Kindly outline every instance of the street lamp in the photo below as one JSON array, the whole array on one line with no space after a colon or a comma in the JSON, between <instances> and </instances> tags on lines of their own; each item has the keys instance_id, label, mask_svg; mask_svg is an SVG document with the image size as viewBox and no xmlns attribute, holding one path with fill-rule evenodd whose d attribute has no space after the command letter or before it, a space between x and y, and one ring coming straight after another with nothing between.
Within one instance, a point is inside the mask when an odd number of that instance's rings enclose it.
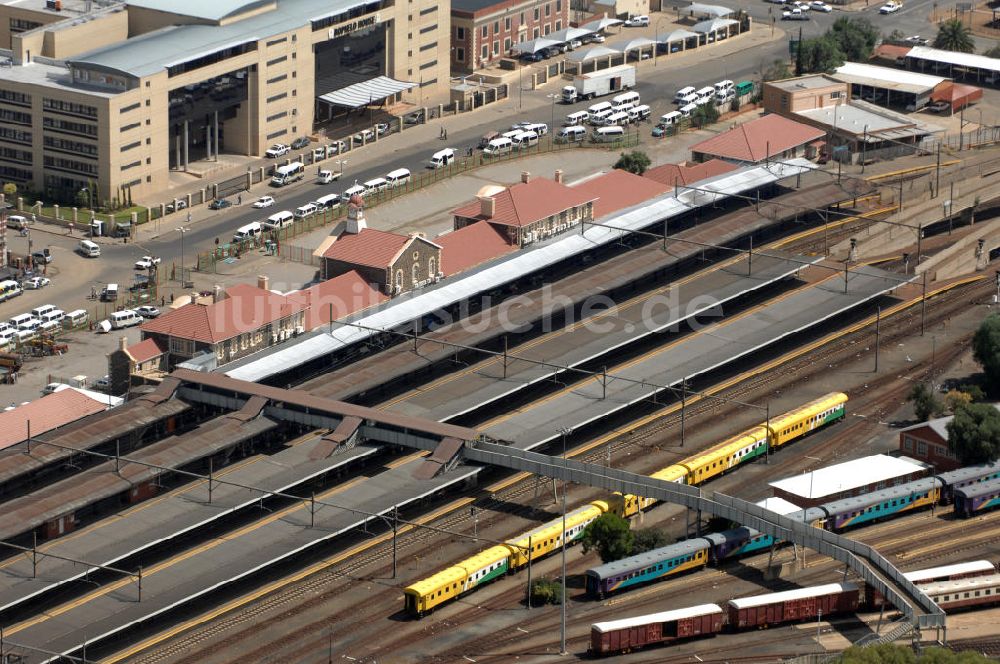
<instances>
[{"instance_id":1,"label":"street lamp","mask_svg":"<svg viewBox=\"0 0 1000 664\"><path fill-rule=\"evenodd\" d=\"M89 187L85 187L80 190L82 193L86 193L88 201L88 209L93 210L93 196L92 192Z\"/></svg>"},{"instance_id":2,"label":"street lamp","mask_svg":"<svg viewBox=\"0 0 1000 664\"><path fill-rule=\"evenodd\" d=\"M184 235L191 229L184 227L178 227L174 229L180 233L181 247L181 272L180 279L182 288L185 287L186 282L184 276L185 267L184 266Z\"/></svg>"},{"instance_id":3,"label":"street lamp","mask_svg":"<svg viewBox=\"0 0 1000 664\"><path fill-rule=\"evenodd\" d=\"M566 550L567 546L566 537L566 482L564 478L562 489L562 557L561 563L562 567L561 580L562 589L561 602L561 641L560 654L563 655L569 654L566 647L566 630L567 616L566 607L567 603L566 582ZM572 433L572 429L560 427L559 432L562 437L562 459L566 460L566 437Z\"/></svg>"},{"instance_id":4,"label":"street lamp","mask_svg":"<svg viewBox=\"0 0 1000 664\"><path fill-rule=\"evenodd\" d=\"M554 112L556 101L557 99L561 98L561 94L552 93L545 96L551 99L551 105L550 134L550 142L553 135L554 137Z\"/></svg>"}]
</instances>

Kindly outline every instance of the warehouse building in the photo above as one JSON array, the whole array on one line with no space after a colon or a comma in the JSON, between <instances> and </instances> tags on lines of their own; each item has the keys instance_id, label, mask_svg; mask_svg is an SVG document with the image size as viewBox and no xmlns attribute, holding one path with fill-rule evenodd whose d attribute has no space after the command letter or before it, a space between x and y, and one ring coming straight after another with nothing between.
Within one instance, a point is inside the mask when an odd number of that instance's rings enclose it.
<instances>
[{"instance_id":1,"label":"warehouse building","mask_svg":"<svg viewBox=\"0 0 1000 664\"><path fill-rule=\"evenodd\" d=\"M10 45L9 66L0 68L0 180L38 191L48 200L74 201L82 190L97 200L141 199L170 186L170 170L185 171L196 160L217 160L219 153L257 156L270 144L312 133L321 122L341 112L379 103L412 100L447 90L450 15L432 0L397 3L390 0L134 0L59 4L48 0L8 0L0 5L0 38Z\"/></svg>"}]
</instances>

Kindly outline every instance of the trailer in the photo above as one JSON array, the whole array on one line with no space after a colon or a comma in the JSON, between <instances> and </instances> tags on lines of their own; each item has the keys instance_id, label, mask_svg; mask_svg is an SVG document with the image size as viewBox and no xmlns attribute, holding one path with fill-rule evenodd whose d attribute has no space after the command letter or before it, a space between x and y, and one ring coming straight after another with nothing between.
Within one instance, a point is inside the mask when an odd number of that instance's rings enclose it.
<instances>
[{"instance_id":1,"label":"trailer","mask_svg":"<svg viewBox=\"0 0 1000 664\"><path fill-rule=\"evenodd\" d=\"M858 586L852 583L834 583L824 585L730 600L728 604L728 624L731 629L738 630L763 627L785 623L817 619L821 616L830 616L858 610L860 594Z\"/></svg>"},{"instance_id":2,"label":"trailer","mask_svg":"<svg viewBox=\"0 0 1000 664\"><path fill-rule=\"evenodd\" d=\"M591 628L591 638L590 653L594 655L604 655L624 652L648 646L666 643L677 640L705 636L713 636L722 630L724 611L716 604L705 604L698 606L593 624Z\"/></svg>"},{"instance_id":3,"label":"trailer","mask_svg":"<svg viewBox=\"0 0 1000 664\"><path fill-rule=\"evenodd\" d=\"M562 91L562 98L564 103L571 104L581 100L586 100L630 89L636 85L635 67L631 65L618 65L604 70L576 75L573 79L573 83L564 87Z\"/></svg>"}]
</instances>

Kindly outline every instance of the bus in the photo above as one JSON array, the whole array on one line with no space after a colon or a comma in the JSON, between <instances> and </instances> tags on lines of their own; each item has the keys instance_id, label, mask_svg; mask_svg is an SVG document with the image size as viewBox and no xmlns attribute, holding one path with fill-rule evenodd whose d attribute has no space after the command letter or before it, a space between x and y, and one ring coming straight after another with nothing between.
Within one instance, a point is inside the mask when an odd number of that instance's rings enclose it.
<instances>
[{"instance_id":1,"label":"bus","mask_svg":"<svg viewBox=\"0 0 1000 664\"><path fill-rule=\"evenodd\" d=\"M13 280L6 280L4 281L0 281L0 303L8 299L21 295L23 292L19 283Z\"/></svg>"},{"instance_id":2,"label":"bus","mask_svg":"<svg viewBox=\"0 0 1000 664\"><path fill-rule=\"evenodd\" d=\"M280 187L304 178L304 164L300 162L292 162L286 165L276 167L272 178L270 184L276 187Z\"/></svg>"},{"instance_id":3,"label":"bus","mask_svg":"<svg viewBox=\"0 0 1000 664\"><path fill-rule=\"evenodd\" d=\"M735 87L735 94L737 98L748 96L752 94L754 90L754 83L751 81L742 81L737 83Z\"/></svg>"}]
</instances>

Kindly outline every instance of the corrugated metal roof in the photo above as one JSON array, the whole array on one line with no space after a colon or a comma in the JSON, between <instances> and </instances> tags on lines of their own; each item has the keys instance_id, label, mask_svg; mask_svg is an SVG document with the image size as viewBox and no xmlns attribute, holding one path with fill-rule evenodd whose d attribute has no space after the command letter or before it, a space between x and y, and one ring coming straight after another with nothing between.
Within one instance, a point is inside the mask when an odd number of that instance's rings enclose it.
<instances>
[{"instance_id":1,"label":"corrugated metal roof","mask_svg":"<svg viewBox=\"0 0 1000 664\"><path fill-rule=\"evenodd\" d=\"M915 46L908 52L906 57L915 58L935 62L940 62L958 66L975 68L987 71L1000 72L1000 59L969 53L943 50L920 46Z\"/></svg>"},{"instance_id":2,"label":"corrugated metal roof","mask_svg":"<svg viewBox=\"0 0 1000 664\"><path fill-rule=\"evenodd\" d=\"M212 0L208 3L204 0L128 0L127 5L148 9L216 21L224 19L230 16L273 3L275 0Z\"/></svg>"},{"instance_id":3,"label":"corrugated metal roof","mask_svg":"<svg viewBox=\"0 0 1000 664\"><path fill-rule=\"evenodd\" d=\"M623 233L615 228L630 230L642 229L695 208L711 205L729 195L744 192L784 178L812 170L813 164L804 158L748 167L702 182L699 191L683 190L677 198L672 192L648 201L645 205L627 210L602 223L612 227L587 225L583 232L557 236L465 273L461 278L447 280L437 285L402 295L372 312L348 319L370 328L390 329L423 316L543 269L554 264L619 239ZM340 325L331 333L317 332L310 336L300 337L301 341L254 359L227 365L225 373L234 378L257 381L370 337L373 332L348 325Z\"/></svg>"},{"instance_id":4,"label":"corrugated metal roof","mask_svg":"<svg viewBox=\"0 0 1000 664\"><path fill-rule=\"evenodd\" d=\"M466 226L461 229L438 236L434 240L441 248L441 271L448 276L455 275L490 260L514 251L518 248L509 243L503 234L488 222L482 221Z\"/></svg>"},{"instance_id":5,"label":"corrugated metal roof","mask_svg":"<svg viewBox=\"0 0 1000 664\"><path fill-rule=\"evenodd\" d=\"M925 569L904 573L904 577L913 583L917 583L939 577L990 571L995 571L996 569L992 562L985 560L979 560L975 561L965 562Z\"/></svg>"},{"instance_id":6,"label":"corrugated metal roof","mask_svg":"<svg viewBox=\"0 0 1000 664\"><path fill-rule=\"evenodd\" d=\"M847 62L828 75L835 79L854 84L915 94L925 94L947 79L940 77L892 68L853 62Z\"/></svg>"},{"instance_id":7,"label":"corrugated metal roof","mask_svg":"<svg viewBox=\"0 0 1000 664\"><path fill-rule=\"evenodd\" d=\"M697 553L708 548L708 543L702 538L683 541L618 560L596 566L588 570L588 574L595 575L602 579L610 578L616 575L648 567L674 557Z\"/></svg>"},{"instance_id":8,"label":"corrugated metal roof","mask_svg":"<svg viewBox=\"0 0 1000 664\"><path fill-rule=\"evenodd\" d=\"M77 390L67 389L43 396L31 402L8 411L0 412L0 450L27 440L29 427L32 438L75 421L86 416L106 410L108 406L106 402L97 401Z\"/></svg>"},{"instance_id":9,"label":"corrugated metal roof","mask_svg":"<svg viewBox=\"0 0 1000 664\"><path fill-rule=\"evenodd\" d=\"M717 135L691 146L692 153L702 153L722 158L755 163L765 161L769 156L778 155L824 136L825 132L817 128L803 124L776 114L769 114L737 126L730 130Z\"/></svg>"},{"instance_id":10,"label":"corrugated metal roof","mask_svg":"<svg viewBox=\"0 0 1000 664\"><path fill-rule=\"evenodd\" d=\"M399 81L387 76L379 76L369 80L353 84L318 96L319 100L331 104L351 108L359 108L412 88L416 87L417 83Z\"/></svg>"},{"instance_id":11,"label":"corrugated metal roof","mask_svg":"<svg viewBox=\"0 0 1000 664\"><path fill-rule=\"evenodd\" d=\"M601 633L655 623L664 623L711 614L722 614L722 609L713 603L701 605L618 620L595 623L591 627Z\"/></svg>"},{"instance_id":12,"label":"corrugated metal roof","mask_svg":"<svg viewBox=\"0 0 1000 664\"><path fill-rule=\"evenodd\" d=\"M770 486L800 497L822 499L824 497L924 470L924 465L905 457L895 457L882 454L864 457L772 482Z\"/></svg>"},{"instance_id":13,"label":"corrugated metal roof","mask_svg":"<svg viewBox=\"0 0 1000 664\"><path fill-rule=\"evenodd\" d=\"M101 68L137 77L149 76L171 66L185 62L238 45L263 39L306 26L313 20L341 13L352 8L374 3L360 0L277 0L277 9L224 25L191 25L171 26L109 46L96 49L69 59L69 63ZM161 0L168 5L173 0ZM215 3L203 3L209 7Z\"/></svg>"},{"instance_id":14,"label":"corrugated metal roof","mask_svg":"<svg viewBox=\"0 0 1000 664\"><path fill-rule=\"evenodd\" d=\"M723 6L698 3L693 3L682 10L688 12L695 14L703 14L718 17L728 16L734 14L735 10Z\"/></svg>"},{"instance_id":15,"label":"corrugated metal roof","mask_svg":"<svg viewBox=\"0 0 1000 664\"><path fill-rule=\"evenodd\" d=\"M707 21L703 21L696 24L691 28L693 32L698 33L705 34L718 31L738 23L737 20L720 18L716 18Z\"/></svg>"},{"instance_id":16,"label":"corrugated metal roof","mask_svg":"<svg viewBox=\"0 0 1000 664\"><path fill-rule=\"evenodd\" d=\"M735 608L740 609L760 606L793 600L823 596L851 591L855 591L859 588L853 583L835 583L797 589L783 592L771 593L755 596L730 600L729 604Z\"/></svg>"}]
</instances>

